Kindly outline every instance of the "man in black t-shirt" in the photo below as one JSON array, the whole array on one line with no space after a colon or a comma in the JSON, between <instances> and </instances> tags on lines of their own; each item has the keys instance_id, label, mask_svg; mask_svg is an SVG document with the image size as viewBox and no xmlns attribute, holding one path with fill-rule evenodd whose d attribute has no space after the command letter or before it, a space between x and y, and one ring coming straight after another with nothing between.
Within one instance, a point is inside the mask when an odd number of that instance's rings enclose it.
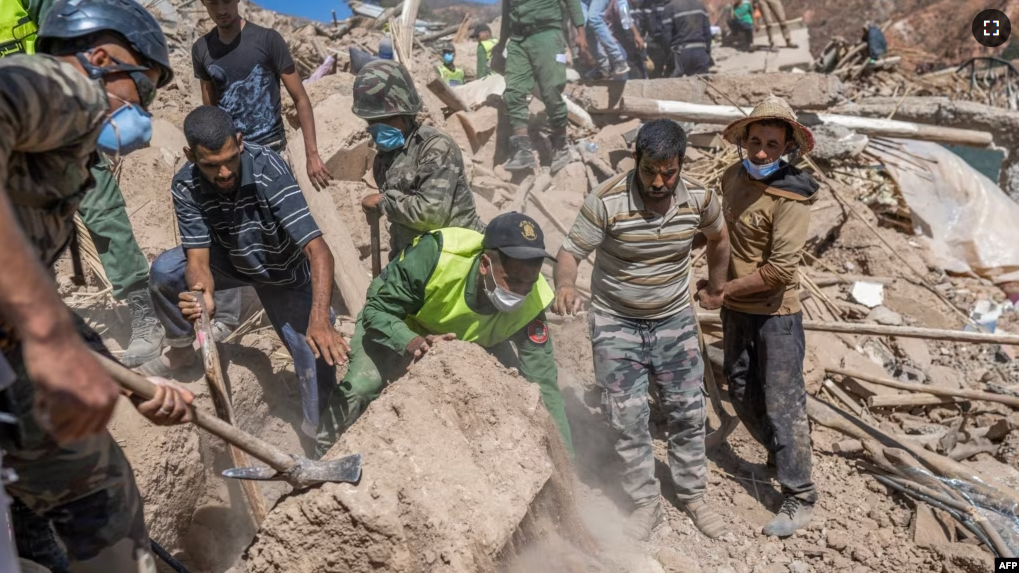
<instances>
[{"instance_id":1,"label":"man in black t-shirt","mask_svg":"<svg viewBox=\"0 0 1019 573\"><path fill-rule=\"evenodd\" d=\"M238 11L239 0L201 0L216 28L197 40L191 49L195 75L201 82L203 105L216 105L229 113L245 141L265 146L282 154L286 147L286 137L281 113L280 80L294 101L305 144L308 176L317 189L325 187L332 178L318 154L313 110L285 41L277 31L264 28L240 18Z\"/></svg>"}]
</instances>

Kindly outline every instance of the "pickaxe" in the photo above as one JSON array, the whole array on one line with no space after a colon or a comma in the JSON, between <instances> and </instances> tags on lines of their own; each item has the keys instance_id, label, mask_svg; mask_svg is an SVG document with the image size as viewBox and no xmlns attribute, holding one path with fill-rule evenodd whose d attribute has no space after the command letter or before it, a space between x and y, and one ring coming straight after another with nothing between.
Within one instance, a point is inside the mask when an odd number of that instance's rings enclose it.
<instances>
[{"instance_id":1,"label":"pickaxe","mask_svg":"<svg viewBox=\"0 0 1019 573\"><path fill-rule=\"evenodd\" d=\"M235 427L213 415L192 407L192 423L267 464L269 467L234 468L223 471L223 475L230 478L285 481L296 489L304 489L325 482L359 483L362 459L360 453L333 460L310 460L303 457L290 455L270 444ZM155 393L155 386L146 378L95 352L94 355L107 372L125 389L143 399L151 399Z\"/></svg>"}]
</instances>

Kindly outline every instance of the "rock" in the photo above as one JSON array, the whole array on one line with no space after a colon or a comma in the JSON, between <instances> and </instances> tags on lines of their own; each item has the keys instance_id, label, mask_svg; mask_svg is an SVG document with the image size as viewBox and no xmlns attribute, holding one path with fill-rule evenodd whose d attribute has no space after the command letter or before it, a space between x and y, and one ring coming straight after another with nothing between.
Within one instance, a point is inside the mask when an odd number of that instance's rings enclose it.
<instances>
[{"instance_id":1,"label":"rock","mask_svg":"<svg viewBox=\"0 0 1019 573\"><path fill-rule=\"evenodd\" d=\"M737 507L746 510L751 510L759 507L760 505L753 497L745 493L741 492L734 495L732 499L733 504Z\"/></svg>"},{"instance_id":2,"label":"rock","mask_svg":"<svg viewBox=\"0 0 1019 573\"><path fill-rule=\"evenodd\" d=\"M870 549L866 547L861 546L859 547L855 547L852 551L852 558L856 561L861 562L865 562L870 559L874 557L874 553Z\"/></svg>"},{"instance_id":3,"label":"rock","mask_svg":"<svg viewBox=\"0 0 1019 573\"><path fill-rule=\"evenodd\" d=\"M964 387L962 378L956 370L942 365L934 365L929 368L927 372L928 376L928 383L932 385L958 389Z\"/></svg>"},{"instance_id":4,"label":"rock","mask_svg":"<svg viewBox=\"0 0 1019 573\"><path fill-rule=\"evenodd\" d=\"M792 562L788 566L790 573L810 573L811 569L809 565L802 561L797 560Z\"/></svg>"},{"instance_id":5,"label":"rock","mask_svg":"<svg viewBox=\"0 0 1019 573\"><path fill-rule=\"evenodd\" d=\"M904 323L903 319L901 315L883 306L877 306L871 310L866 319L867 322L872 322L883 325L894 326L902 326Z\"/></svg>"},{"instance_id":6,"label":"rock","mask_svg":"<svg viewBox=\"0 0 1019 573\"><path fill-rule=\"evenodd\" d=\"M897 338L893 340L896 352L900 357L907 359L920 368L925 370L931 367L932 363L931 353L925 340L913 338Z\"/></svg>"},{"instance_id":7,"label":"rock","mask_svg":"<svg viewBox=\"0 0 1019 573\"><path fill-rule=\"evenodd\" d=\"M826 160L837 159L848 159L859 155L869 143L869 137L857 133L843 126L823 124L812 128L815 145L811 155Z\"/></svg>"},{"instance_id":8,"label":"rock","mask_svg":"<svg viewBox=\"0 0 1019 573\"><path fill-rule=\"evenodd\" d=\"M848 546L851 541L851 538L847 532L841 531L836 531L832 532L829 532L827 536L827 543L829 547L838 551L842 551Z\"/></svg>"},{"instance_id":9,"label":"rock","mask_svg":"<svg viewBox=\"0 0 1019 573\"><path fill-rule=\"evenodd\" d=\"M993 556L980 548L972 545L961 543L951 543L953 544L933 546L934 550L942 560L943 569L944 573L984 573L993 570L994 562Z\"/></svg>"},{"instance_id":10,"label":"rock","mask_svg":"<svg viewBox=\"0 0 1019 573\"><path fill-rule=\"evenodd\" d=\"M670 547L661 547L655 557L667 573L700 573L701 570L697 560Z\"/></svg>"},{"instance_id":11,"label":"rock","mask_svg":"<svg viewBox=\"0 0 1019 573\"><path fill-rule=\"evenodd\" d=\"M788 573L789 569L785 564L781 563L772 563L770 564L759 568L755 568L755 572L762 573Z\"/></svg>"},{"instance_id":12,"label":"rock","mask_svg":"<svg viewBox=\"0 0 1019 573\"><path fill-rule=\"evenodd\" d=\"M566 205L578 212L588 193L588 182L585 164L579 160L569 164L557 173L552 180L552 187L549 192L554 194ZM576 212L557 214L565 225L571 225Z\"/></svg>"}]
</instances>

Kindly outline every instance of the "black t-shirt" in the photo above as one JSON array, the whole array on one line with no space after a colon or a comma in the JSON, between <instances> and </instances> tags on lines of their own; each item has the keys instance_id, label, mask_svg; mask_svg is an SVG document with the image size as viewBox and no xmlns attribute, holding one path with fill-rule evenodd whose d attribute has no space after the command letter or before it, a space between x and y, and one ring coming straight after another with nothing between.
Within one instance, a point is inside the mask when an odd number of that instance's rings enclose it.
<instances>
[{"instance_id":1,"label":"black t-shirt","mask_svg":"<svg viewBox=\"0 0 1019 573\"><path fill-rule=\"evenodd\" d=\"M291 71L295 65L285 41L277 31L264 28L247 21L239 35L229 44L222 43L216 28L195 42L192 48L193 65L196 77L204 81L211 81L218 97L218 106L231 114L236 126L246 140L258 144L268 144L282 139L286 136L281 114L280 87L280 74Z\"/></svg>"}]
</instances>

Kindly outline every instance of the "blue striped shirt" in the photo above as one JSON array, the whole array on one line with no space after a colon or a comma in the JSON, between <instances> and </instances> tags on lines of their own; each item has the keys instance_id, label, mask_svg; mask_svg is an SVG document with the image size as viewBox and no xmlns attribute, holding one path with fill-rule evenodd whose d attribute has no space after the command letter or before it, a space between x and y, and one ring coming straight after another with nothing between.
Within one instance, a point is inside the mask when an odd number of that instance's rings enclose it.
<instances>
[{"instance_id":1,"label":"blue striped shirt","mask_svg":"<svg viewBox=\"0 0 1019 573\"><path fill-rule=\"evenodd\" d=\"M245 142L241 157L240 185L233 194L223 193L202 175L197 166L189 162L175 176L172 183L172 195L183 249L226 248L236 271L256 284L298 287L310 283L310 265L302 249L306 244L322 234L311 214L304 196L287 164L279 155L267 148Z\"/></svg>"}]
</instances>

